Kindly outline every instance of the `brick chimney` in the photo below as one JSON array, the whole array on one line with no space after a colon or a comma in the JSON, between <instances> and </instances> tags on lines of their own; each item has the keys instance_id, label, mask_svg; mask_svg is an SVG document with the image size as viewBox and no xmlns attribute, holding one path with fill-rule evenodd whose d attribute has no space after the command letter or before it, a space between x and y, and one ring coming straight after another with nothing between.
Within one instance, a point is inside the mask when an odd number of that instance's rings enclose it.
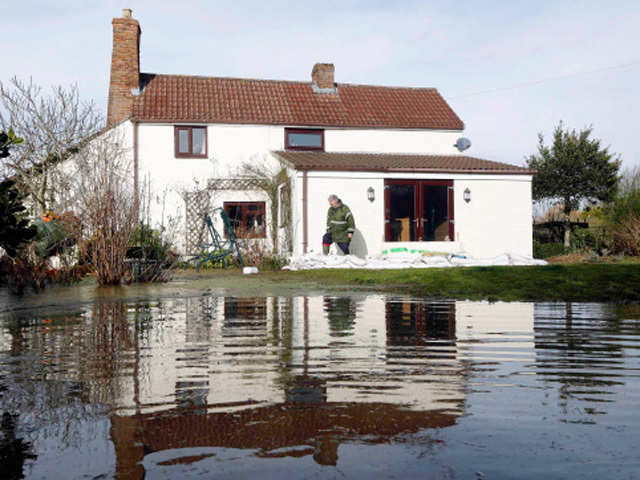
<instances>
[{"instance_id":1,"label":"brick chimney","mask_svg":"<svg viewBox=\"0 0 640 480\"><path fill-rule=\"evenodd\" d=\"M329 63L316 63L312 70L312 85L316 91L325 92L335 92L336 88L335 87L334 76L335 68L333 64Z\"/></svg>"},{"instance_id":2,"label":"brick chimney","mask_svg":"<svg viewBox=\"0 0 640 480\"><path fill-rule=\"evenodd\" d=\"M134 97L139 94L139 47L141 31L138 21L133 18L131 9L123 9L121 18L114 18L112 22L113 28L113 42L108 104L107 124L111 125L127 117L131 114Z\"/></svg>"}]
</instances>

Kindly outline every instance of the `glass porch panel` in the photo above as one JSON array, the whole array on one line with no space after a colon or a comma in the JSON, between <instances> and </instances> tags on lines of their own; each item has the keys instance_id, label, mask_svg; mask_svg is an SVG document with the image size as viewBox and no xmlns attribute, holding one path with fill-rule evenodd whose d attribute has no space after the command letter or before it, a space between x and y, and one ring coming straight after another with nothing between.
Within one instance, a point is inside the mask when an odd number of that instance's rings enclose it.
<instances>
[{"instance_id":1,"label":"glass porch panel","mask_svg":"<svg viewBox=\"0 0 640 480\"><path fill-rule=\"evenodd\" d=\"M394 242L409 241L416 241L416 235L415 197L416 190L414 185L389 185L390 193L389 200L390 214L389 218L390 226L390 241Z\"/></svg>"},{"instance_id":2,"label":"glass porch panel","mask_svg":"<svg viewBox=\"0 0 640 480\"><path fill-rule=\"evenodd\" d=\"M449 241L449 229L448 206L448 186L423 185L422 223L425 241Z\"/></svg>"}]
</instances>

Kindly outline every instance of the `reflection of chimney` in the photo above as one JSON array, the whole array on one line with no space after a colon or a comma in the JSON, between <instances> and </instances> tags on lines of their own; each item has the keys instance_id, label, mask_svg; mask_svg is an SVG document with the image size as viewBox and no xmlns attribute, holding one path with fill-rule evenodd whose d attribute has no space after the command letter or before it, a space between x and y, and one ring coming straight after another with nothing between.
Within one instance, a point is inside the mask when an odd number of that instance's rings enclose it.
<instances>
[{"instance_id":1,"label":"reflection of chimney","mask_svg":"<svg viewBox=\"0 0 640 480\"><path fill-rule=\"evenodd\" d=\"M333 64L329 63L316 63L313 68L312 73L312 83L314 90L329 93L335 92L335 85L334 76L335 68Z\"/></svg>"},{"instance_id":2,"label":"reflection of chimney","mask_svg":"<svg viewBox=\"0 0 640 480\"><path fill-rule=\"evenodd\" d=\"M139 92L139 46L141 31L138 21L133 18L131 9L123 9L121 18L114 18L112 22L113 28L113 41L111 71L109 90L107 122L109 126L131 115L134 98Z\"/></svg>"}]
</instances>

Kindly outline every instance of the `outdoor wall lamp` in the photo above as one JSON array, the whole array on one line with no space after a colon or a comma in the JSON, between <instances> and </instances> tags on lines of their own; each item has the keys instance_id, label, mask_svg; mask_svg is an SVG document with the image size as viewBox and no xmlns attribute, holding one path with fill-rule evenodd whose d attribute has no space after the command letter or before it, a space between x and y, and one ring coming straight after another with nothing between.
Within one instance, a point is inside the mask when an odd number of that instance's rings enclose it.
<instances>
[{"instance_id":1,"label":"outdoor wall lamp","mask_svg":"<svg viewBox=\"0 0 640 480\"><path fill-rule=\"evenodd\" d=\"M370 186L367 190L367 199L371 202L373 202L375 199L375 193L373 188L371 187Z\"/></svg>"},{"instance_id":2,"label":"outdoor wall lamp","mask_svg":"<svg viewBox=\"0 0 640 480\"><path fill-rule=\"evenodd\" d=\"M469 203L471 200L471 191L468 189L470 188L466 188L463 193L463 198L466 203Z\"/></svg>"}]
</instances>

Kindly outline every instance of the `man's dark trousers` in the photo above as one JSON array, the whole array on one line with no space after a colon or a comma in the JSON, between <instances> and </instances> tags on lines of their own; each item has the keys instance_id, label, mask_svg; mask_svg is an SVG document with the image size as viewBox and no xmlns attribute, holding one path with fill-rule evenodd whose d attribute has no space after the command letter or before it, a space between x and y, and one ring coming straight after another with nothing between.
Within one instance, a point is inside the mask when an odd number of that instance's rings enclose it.
<instances>
[{"instance_id":1,"label":"man's dark trousers","mask_svg":"<svg viewBox=\"0 0 640 480\"><path fill-rule=\"evenodd\" d=\"M326 233L323 237L322 244L323 242L323 247L327 247L328 248L324 249L328 251L328 249L333 242L331 233ZM344 253L346 255L350 254L349 253L349 243L342 243L336 242L339 247Z\"/></svg>"}]
</instances>

